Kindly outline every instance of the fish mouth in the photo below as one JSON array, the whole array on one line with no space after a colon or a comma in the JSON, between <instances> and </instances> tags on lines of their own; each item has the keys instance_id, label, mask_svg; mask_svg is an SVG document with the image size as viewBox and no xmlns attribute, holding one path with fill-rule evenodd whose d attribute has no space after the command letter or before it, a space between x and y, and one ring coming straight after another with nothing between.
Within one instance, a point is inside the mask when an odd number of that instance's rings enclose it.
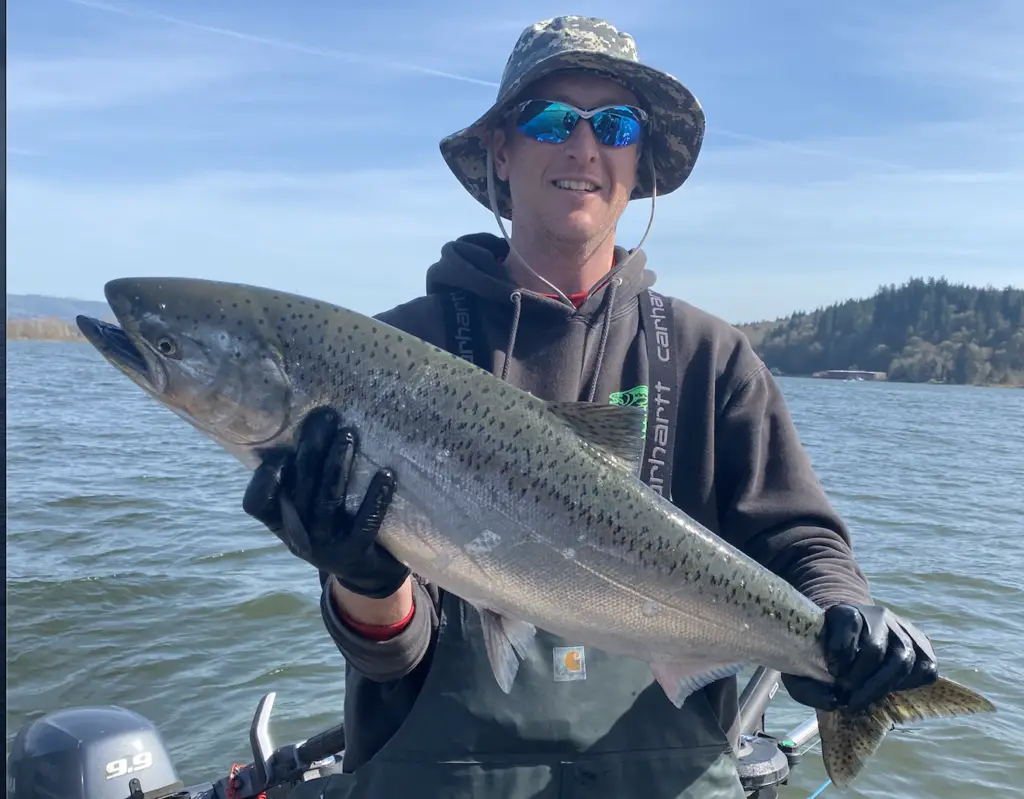
<instances>
[{"instance_id":1,"label":"fish mouth","mask_svg":"<svg viewBox=\"0 0 1024 799\"><path fill-rule=\"evenodd\" d=\"M113 364L131 377L151 382L149 364L143 355L133 343L124 329L118 325L83 315L78 315L75 320L80 330L88 341Z\"/></svg>"}]
</instances>

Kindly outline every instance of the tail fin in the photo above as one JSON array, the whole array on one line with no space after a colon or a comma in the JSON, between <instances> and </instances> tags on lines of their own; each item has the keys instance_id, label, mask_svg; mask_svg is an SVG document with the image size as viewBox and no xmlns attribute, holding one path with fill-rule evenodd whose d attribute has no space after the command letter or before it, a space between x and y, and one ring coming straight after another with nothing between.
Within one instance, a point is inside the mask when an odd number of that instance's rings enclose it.
<instances>
[{"instance_id":1,"label":"tail fin","mask_svg":"<svg viewBox=\"0 0 1024 799\"><path fill-rule=\"evenodd\" d=\"M867 760L875 751L887 733L897 725L928 719L968 715L997 710L991 702L962 685L940 677L935 683L924 687L890 694L865 710L856 713L840 709L832 712L818 711L817 716L824 764L829 777L837 788L846 788L861 770Z\"/></svg>"}]
</instances>

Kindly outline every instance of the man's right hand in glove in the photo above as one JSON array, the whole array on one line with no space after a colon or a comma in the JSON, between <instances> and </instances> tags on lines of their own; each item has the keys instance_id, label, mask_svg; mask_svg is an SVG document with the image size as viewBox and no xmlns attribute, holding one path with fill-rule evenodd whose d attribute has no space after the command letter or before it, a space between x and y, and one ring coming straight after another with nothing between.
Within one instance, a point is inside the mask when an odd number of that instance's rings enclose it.
<instances>
[{"instance_id":1,"label":"man's right hand in glove","mask_svg":"<svg viewBox=\"0 0 1024 799\"><path fill-rule=\"evenodd\" d=\"M357 430L341 427L336 413L328 407L311 410L300 426L294 449L282 448L264 452L263 462L254 472L243 498L243 509L277 535L294 554L335 579L334 599L345 615L362 624L387 625L406 617L411 610L412 594L408 568L397 560L376 539L395 489L395 475L385 468L375 474L358 508L350 512L345 503L358 445Z\"/></svg>"}]
</instances>

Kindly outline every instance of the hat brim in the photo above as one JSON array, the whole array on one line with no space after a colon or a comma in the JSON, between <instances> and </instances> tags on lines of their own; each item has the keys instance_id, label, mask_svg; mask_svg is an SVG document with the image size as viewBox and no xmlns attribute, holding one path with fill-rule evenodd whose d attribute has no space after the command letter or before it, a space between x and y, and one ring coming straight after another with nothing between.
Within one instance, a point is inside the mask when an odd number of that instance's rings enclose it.
<instances>
[{"instance_id":1,"label":"hat brim","mask_svg":"<svg viewBox=\"0 0 1024 799\"><path fill-rule=\"evenodd\" d=\"M667 195L682 185L691 173L700 150L705 130L705 116L698 100L679 80L664 72L638 62L603 53L577 51L554 54L540 61L506 88L488 110L471 125L443 139L440 144L441 154L450 169L466 190L486 208L490 209L487 188L485 137L522 90L537 80L558 71L570 69L582 69L599 73L630 88L650 116L646 146L652 150L654 170L652 175L648 159L643 158L638 166L637 183L630 200L649 198L656 181L658 196ZM500 216L512 219L512 204L507 183L494 177Z\"/></svg>"}]
</instances>

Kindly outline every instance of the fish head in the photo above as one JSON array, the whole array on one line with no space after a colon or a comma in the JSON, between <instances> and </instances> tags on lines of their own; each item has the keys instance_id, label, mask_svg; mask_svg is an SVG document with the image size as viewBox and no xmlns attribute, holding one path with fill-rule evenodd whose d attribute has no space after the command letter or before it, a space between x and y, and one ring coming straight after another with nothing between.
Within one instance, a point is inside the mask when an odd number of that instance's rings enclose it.
<instances>
[{"instance_id":1,"label":"fish head","mask_svg":"<svg viewBox=\"0 0 1024 799\"><path fill-rule=\"evenodd\" d=\"M119 325L79 315L76 323L89 342L112 364L146 392L200 430L232 451L260 448L277 440L291 426L296 395L285 365L278 333L264 316L258 295L247 293L246 287L184 278L122 278L105 284L105 295Z\"/></svg>"}]
</instances>

